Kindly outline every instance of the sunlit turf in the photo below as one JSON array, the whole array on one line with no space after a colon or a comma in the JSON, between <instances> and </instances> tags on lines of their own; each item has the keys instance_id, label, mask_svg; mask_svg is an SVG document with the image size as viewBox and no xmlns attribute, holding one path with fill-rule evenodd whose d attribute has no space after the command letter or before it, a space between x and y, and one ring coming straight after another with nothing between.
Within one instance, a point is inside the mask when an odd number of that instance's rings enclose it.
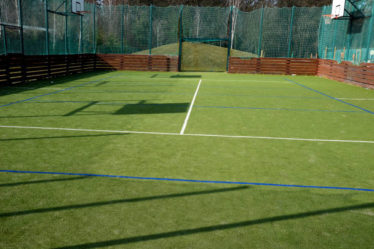
<instances>
[{"instance_id":1,"label":"sunlit turf","mask_svg":"<svg viewBox=\"0 0 374 249\"><path fill-rule=\"evenodd\" d=\"M52 130L0 128L0 170L15 170L82 173L221 181L235 181L374 189L374 143L352 143L193 136L179 136L198 83L203 79L187 125L186 135L194 134L341 140L374 141L374 91L316 77L252 75L207 73L103 72L0 88L0 126L44 127L109 130L114 132ZM75 176L0 173L0 248L280 248L371 248L374 243L374 192L323 189L170 182ZM160 132L172 134L127 134L120 131ZM347 102L343 103L298 85L294 82Z\"/></svg>"}]
</instances>

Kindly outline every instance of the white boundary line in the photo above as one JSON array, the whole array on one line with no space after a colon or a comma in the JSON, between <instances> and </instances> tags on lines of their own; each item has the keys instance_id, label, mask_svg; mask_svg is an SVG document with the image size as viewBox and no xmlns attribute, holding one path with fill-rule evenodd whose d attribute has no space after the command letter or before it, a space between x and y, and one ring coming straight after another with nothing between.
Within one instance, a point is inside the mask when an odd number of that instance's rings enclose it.
<instances>
[{"instance_id":1,"label":"white boundary line","mask_svg":"<svg viewBox=\"0 0 374 249\"><path fill-rule=\"evenodd\" d=\"M194 104L196 98L202 81L202 79L200 79L200 80L197 87L194 95L192 100L187 114L181 130L180 133L180 135L183 135L187 126L188 121Z\"/></svg>"},{"instance_id":2,"label":"white boundary line","mask_svg":"<svg viewBox=\"0 0 374 249\"><path fill-rule=\"evenodd\" d=\"M374 141L349 140L320 139L295 138L276 137L254 136L245 136L225 135L203 134L182 134L178 133L156 132L137 131L115 130L106 130L86 129L68 128L46 127L19 126L10 126L0 125L0 128L23 129L53 130L68 131L91 132L110 133L133 134L139 134L158 135L181 136L205 137L229 138L244 139L251 139L274 140L279 140L298 141L321 142L326 142L349 143L357 143L374 144Z\"/></svg>"}]
</instances>

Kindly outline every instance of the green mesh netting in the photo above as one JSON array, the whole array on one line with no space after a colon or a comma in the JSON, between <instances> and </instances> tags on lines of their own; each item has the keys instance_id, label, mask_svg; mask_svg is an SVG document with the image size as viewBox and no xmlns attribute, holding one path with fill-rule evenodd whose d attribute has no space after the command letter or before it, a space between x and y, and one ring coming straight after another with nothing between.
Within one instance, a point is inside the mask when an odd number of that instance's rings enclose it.
<instances>
[{"instance_id":1,"label":"green mesh netting","mask_svg":"<svg viewBox=\"0 0 374 249\"><path fill-rule=\"evenodd\" d=\"M293 21L293 28L291 36L291 47L290 56L293 58L306 58L311 57L316 58L318 55L318 35L317 31L319 27L320 21L321 12L321 8L295 8L294 12ZM311 32L313 29L315 32Z\"/></svg>"},{"instance_id":2,"label":"green mesh netting","mask_svg":"<svg viewBox=\"0 0 374 249\"><path fill-rule=\"evenodd\" d=\"M24 52L27 55L42 55L46 54L46 38L45 15L45 6L43 1L27 0L22 0L23 20ZM57 31L56 29L52 30L56 33Z\"/></svg>"},{"instance_id":3,"label":"green mesh netting","mask_svg":"<svg viewBox=\"0 0 374 249\"><path fill-rule=\"evenodd\" d=\"M180 7L173 6L171 7L153 7L152 12L152 48L151 53L154 55L167 55L178 56L178 46L179 38L178 40L179 24L179 19Z\"/></svg>"},{"instance_id":4,"label":"green mesh netting","mask_svg":"<svg viewBox=\"0 0 374 249\"><path fill-rule=\"evenodd\" d=\"M0 20L2 28L2 49L3 53L22 53L21 44L21 35L19 27L20 25L19 6L17 0L11 0L7 1L0 1Z\"/></svg>"},{"instance_id":5,"label":"green mesh netting","mask_svg":"<svg viewBox=\"0 0 374 249\"><path fill-rule=\"evenodd\" d=\"M105 4L100 7L91 2L85 2L85 10L89 12L81 15L71 13L71 1L59 0L9 0L0 2L0 54L23 52L27 55L102 53L170 55L180 55L179 42L182 37L182 68L189 70L186 63L194 61L207 71L222 70L225 59L218 59L220 66L207 67L198 62L203 60L192 56L206 56L196 51L205 51L220 54L229 49L232 56L243 57L282 57L303 58L318 57L340 61L347 60L358 64L362 62L374 62L374 0L354 0L354 6L348 2L346 8L356 17L366 17L351 20L347 19L335 21L328 25L322 15L331 14L331 6L320 8L267 8L246 12L231 8L184 6L159 7L151 6L134 6L111 4ZM20 17L20 10L24 13ZM195 64L190 67L196 69Z\"/></svg>"},{"instance_id":6,"label":"green mesh netting","mask_svg":"<svg viewBox=\"0 0 374 249\"><path fill-rule=\"evenodd\" d=\"M325 23L324 17L321 20L319 39L319 54L320 58L336 60L337 61L350 61L356 64L359 64L363 62L374 62L374 31L373 33L374 25L374 0L362 0L353 2L355 6L347 2L346 8L353 16L358 18L349 19L349 18L334 20L330 23ZM331 7L326 7L322 10L324 15L331 13Z\"/></svg>"},{"instance_id":7,"label":"green mesh netting","mask_svg":"<svg viewBox=\"0 0 374 249\"><path fill-rule=\"evenodd\" d=\"M182 14L182 33L183 43L181 51L181 71L226 71L227 57L230 34L230 14L231 8L205 7L200 7L184 6Z\"/></svg>"},{"instance_id":8,"label":"green mesh netting","mask_svg":"<svg viewBox=\"0 0 374 249\"><path fill-rule=\"evenodd\" d=\"M123 19L121 23L121 16L124 14L125 8L124 6L114 5L105 5L96 10L96 15L97 49L97 53L121 53L121 45L122 35L123 29L120 27L123 23Z\"/></svg>"},{"instance_id":9,"label":"green mesh netting","mask_svg":"<svg viewBox=\"0 0 374 249\"><path fill-rule=\"evenodd\" d=\"M182 23L183 21L183 37L190 38L212 39L213 38L228 38L228 28L229 20L230 8L206 7L185 6L183 10Z\"/></svg>"},{"instance_id":10,"label":"green mesh netting","mask_svg":"<svg viewBox=\"0 0 374 249\"><path fill-rule=\"evenodd\" d=\"M233 46L234 50L231 51L232 56L241 57L256 57L260 56L260 52L259 48L261 41L260 35L262 31L261 26L263 15L263 9L258 9L251 12L243 12L239 11L237 15L236 25L234 25L233 31L234 37L233 42Z\"/></svg>"}]
</instances>

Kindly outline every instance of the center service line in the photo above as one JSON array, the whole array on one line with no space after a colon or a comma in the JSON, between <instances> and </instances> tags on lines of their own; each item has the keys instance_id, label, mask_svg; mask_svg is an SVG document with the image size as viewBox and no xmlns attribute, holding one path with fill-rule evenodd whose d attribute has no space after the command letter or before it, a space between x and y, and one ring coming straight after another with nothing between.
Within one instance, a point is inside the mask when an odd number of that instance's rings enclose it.
<instances>
[{"instance_id":1,"label":"center service line","mask_svg":"<svg viewBox=\"0 0 374 249\"><path fill-rule=\"evenodd\" d=\"M186 117L184 123L180 132L180 135L183 135L187 126L188 121L194 104L196 98L202 81L202 79L200 79L199 83L196 90L193 98L191 103Z\"/></svg>"}]
</instances>

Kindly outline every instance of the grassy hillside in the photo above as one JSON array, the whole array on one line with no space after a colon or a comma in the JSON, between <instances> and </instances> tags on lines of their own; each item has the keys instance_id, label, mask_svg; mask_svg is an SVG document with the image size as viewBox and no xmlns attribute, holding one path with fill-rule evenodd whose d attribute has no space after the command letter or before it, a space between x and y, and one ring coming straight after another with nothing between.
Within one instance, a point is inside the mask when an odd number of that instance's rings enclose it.
<instances>
[{"instance_id":1,"label":"grassy hillside","mask_svg":"<svg viewBox=\"0 0 374 249\"><path fill-rule=\"evenodd\" d=\"M202 43L198 43L184 42L182 50L182 71L226 71L227 57L227 48L206 44ZM175 43L171 44L165 45L152 49L152 55L168 55L177 56L179 49L179 43ZM254 54L250 53L233 49L231 51L231 55L237 57L258 57ZM144 50L134 53L136 54L145 55L149 55L149 50Z\"/></svg>"}]
</instances>

